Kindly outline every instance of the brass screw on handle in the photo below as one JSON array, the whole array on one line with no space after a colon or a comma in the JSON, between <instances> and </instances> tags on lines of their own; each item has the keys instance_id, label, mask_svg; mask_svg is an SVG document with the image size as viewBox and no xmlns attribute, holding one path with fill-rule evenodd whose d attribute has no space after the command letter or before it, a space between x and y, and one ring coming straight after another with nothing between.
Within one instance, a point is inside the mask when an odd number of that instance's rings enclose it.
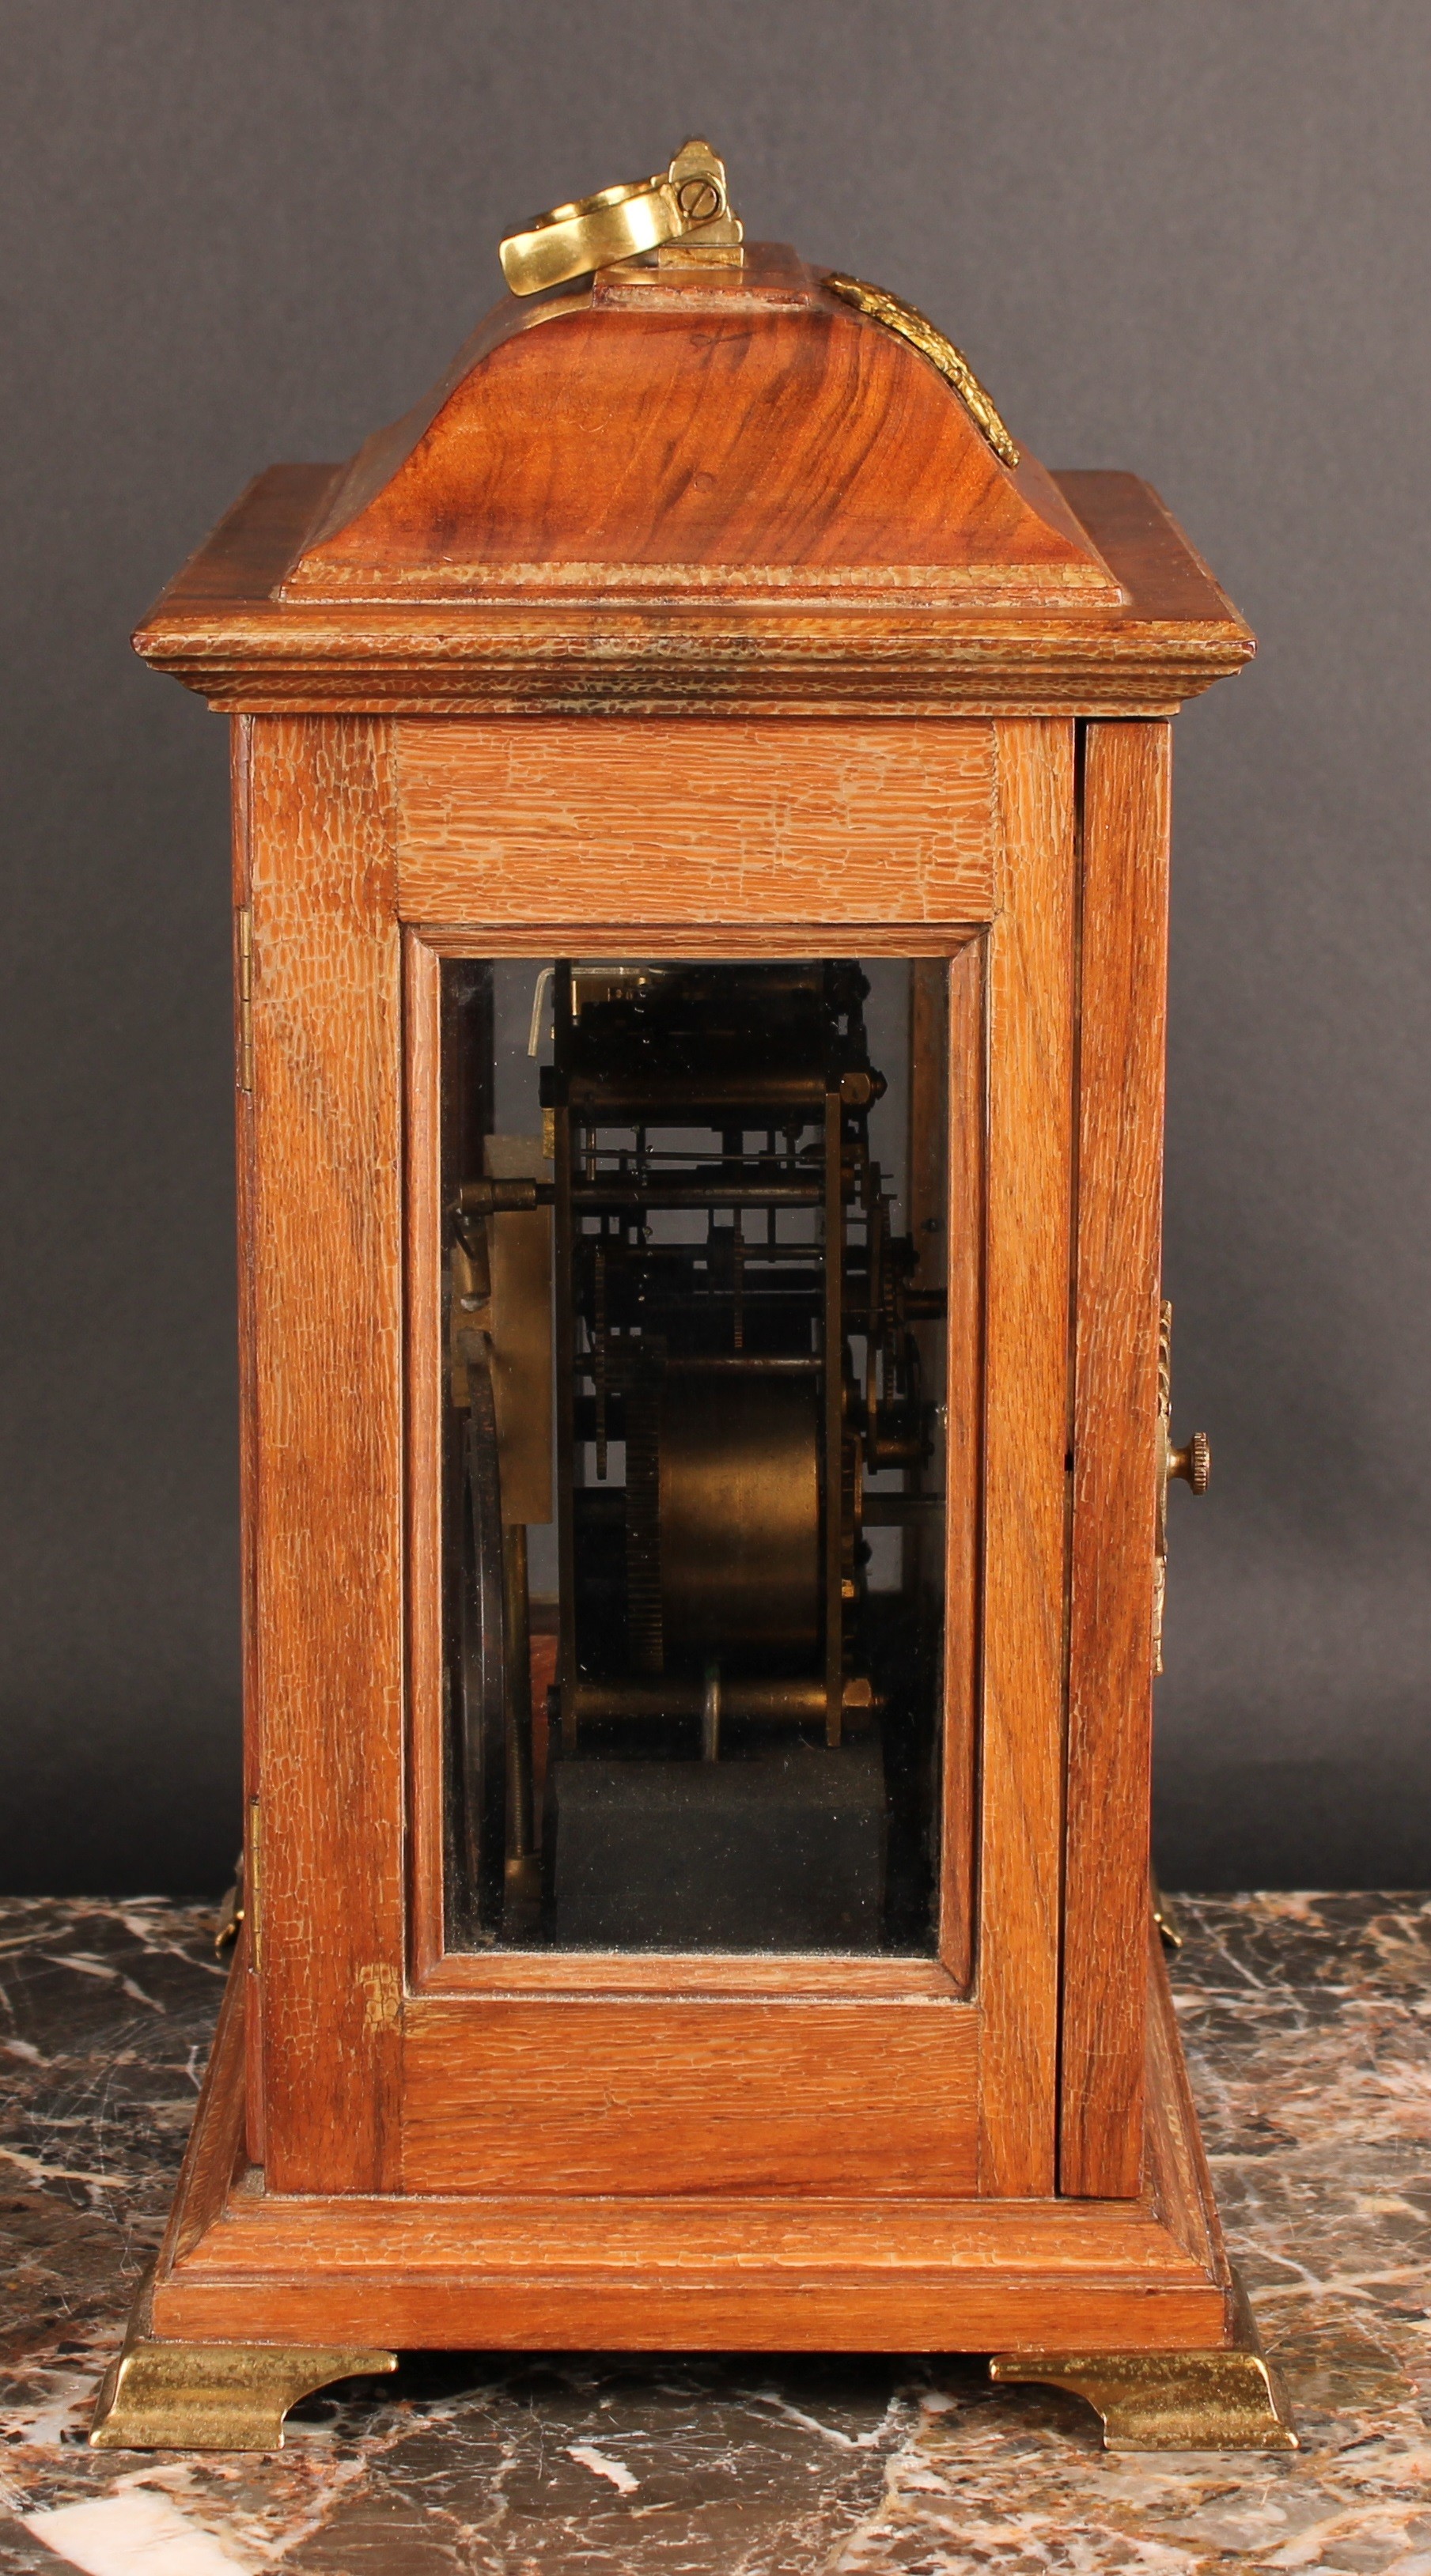
<instances>
[{"instance_id":1,"label":"brass screw on handle","mask_svg":"<svg viewBox=\"0 0 1431 2576\"><path fill-rule=\"evenodd\" d=\"M686 179L676 190L676 203L685 222L692 226L708 223L722 211L722 198L716 186L708 179L701 177Z\"/></svg>"},{"instance_id":2,"label":"brass screw on handle","mask_svg":"<svg viewBox=\"0 0 1431 2576\"><path fill-rule=\"evenodd\" d=\"M1210 1484L1211 1462L1210 1443L1206 1434L1200 1431L1194 1434L1186 1446L1170 1452L1168 1462L1168 1479L1179 1478L1186 1482L1194 1495L1203 1495Z\"/></svg>"}]
</instances>

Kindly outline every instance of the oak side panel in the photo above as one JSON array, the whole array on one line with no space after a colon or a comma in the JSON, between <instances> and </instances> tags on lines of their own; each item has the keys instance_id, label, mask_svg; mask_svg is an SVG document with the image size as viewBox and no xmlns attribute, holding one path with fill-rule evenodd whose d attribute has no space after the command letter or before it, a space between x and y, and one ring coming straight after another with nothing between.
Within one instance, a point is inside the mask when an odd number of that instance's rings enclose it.
<instances>
[{"instance_id":1,"label":"oak side panel","mask_svg":"<svg viewBox=\"0 0 1431 2576\"><path fill-rule=\"evenodd\" d=\"M790 2190L968 2194L977 2184L977 2013L961 2003L736 2002L730 1999L653 2000L632 1997L415 2001L408 2008L404 2057L403 2189L412 2193L490 2193L528 2188L538 2175L547 2190L615 2195Z\"/></svg>"},{"instance_id":2,"label":"oak side panel","mask_svg":"<svg viewBox=\"0 0 1431 2576\"><path fill-rule=\"evenodd\" d=\"M370 718L256 720L251 741L249 846L254 998L251 1213L254 1413L258 1478L253 1537L262 1853L260 1906L267 2172L275 2189L340 2192L388 2188L394 2177L402 1961L402 1635L401 987L384 722Z\"/></svg>"},{"instance_id":3,"label":"oak side panel","mask_svg":"<svg viewBox=\"0 0 1431 2576\"><path fill-rule=\"evenodd\" d=\"M1001 2195L1049 2193L1055 2185L1058 1971L1065 1690L1071 1188L1073 1131L1075 823L1073 726L1064 723L1009 723L998 730L1002 905L988 941L988 1106L983 1699L978 1995L985 2013L981 2188Z\"/></svg>"},{"instance_id":4,"label":"oak side panel","mask_svg":"<svg viewBox=\"0 0 1431 2576\"><path fill-rule=\"evenodd\" d=\"M248 2162L245 2133L245 2026L249 1984L246 1940L241 1933L239 1949L232 1964L159 2259L161 2273L197 2247L221 2219L236 2179Z\"/></svg>"},{"instance_id":5,"label":"oak side panel","mask_svg":"<svg viewBox=\"0 0 1431 2576\"><path fill-rule=\"evenodd\" d=\"M962 921L987 919L993 879L993 726L977 722L668 722L610 717L603 721L396 722L394 732L401 916L416 923L582 920L708 924L759 919Z\"/></svg>"},{"instance_id":6,"label":"oak side panel","mask_svg":"<svg viewBox=\"0 0 1431 2576\"><path fill-rule=\"evenodd\" d=\"M1083 798L1077 1262L1060 2183L1064 2192L1125 2198L1138 2188L1143 2132L1148 1927L1155 1446L1167 949L1170 729L1165 723L1097 724L1086 727Z\"/></svg>"},{"instance_id":7,"label":"oak side panel","mask_svg":"<svg viewBox=\"0 0 1431 2576\"><path fill-rule=\"evenodd\" d=\"M1150 1924L1145 2170L1152 2187L1148 2197L1159 2220L1190 2261L1230 2295L1232 2277L1178 2029L1166 1958L1157 1928ZM1104 2200L1085 2204L1103 2211L1124 2205Z\"/></svg>"},{"instance_id":8,"label":"oak side panel","mask_svg":"<svg viewBox=\"0 0 1431 2576\"><path fill-rule=\"evenodd\" d=\"M1225 2267L1160 1957L1152 1962L1147 2183L1134 2202L726 2190L718 2175L700 2192L541 2195L522 2185L503 2195L284 2197L234 2183L219 2217L198 2181L228 2120L216 2071L207 2085L169 2237L185 2246L155 2283L155 2330L166 2335L505 2346L581 2342L595 2345L989 2349L1054 2340L1068 2348L1141 2349L1212 2346L1226 2339Z\"/></svg>"}]
</instances>

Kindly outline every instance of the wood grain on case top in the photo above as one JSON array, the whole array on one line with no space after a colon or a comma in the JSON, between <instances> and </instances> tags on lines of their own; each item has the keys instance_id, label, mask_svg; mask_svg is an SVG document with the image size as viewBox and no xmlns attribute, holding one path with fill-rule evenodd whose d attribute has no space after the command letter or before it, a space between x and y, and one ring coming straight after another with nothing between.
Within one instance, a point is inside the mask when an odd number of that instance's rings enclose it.
<instances>
[{"instance_id":1,"label":"wood grain on case top","mask_svg":"<svg viewBox=\"0 0 1431 2576\"><path fill-rule=\"evenodd\" d=\"M683 920L698 924L773 919L952 921L986 919L991 908L993 852L993 727L983 723L805 725L617 720L602 725L561 720L395 724L400 911L408 921Z\"/></svg>"},{"instance_id":2,"label":"wood grain on case top","mask_svg":"<svg viewBox=\"0 0 1431 2576\"><path fill-rule=\"evenodd\" d=\"M1152 1617L1168 882L1170 730L1160 723L1088 726L1083 769L1077 1280L1060 2183L1065 2192L1126 2197L1138 2188L1145 2054L1144 1987L1128 1970L1148 1939Z\"/></svg>"},{"instance_id":3,"label":"wood grain on case top","mask_svg":"<svg viewBox=\"0 0 1431 2576\"><path fill-rule=\"evenodd\" d=\"M403 1923L402 1851L403 1555L401 1227L401 993L384 723L275 718L253 725L250 770L249 878L253 913L254 1053L252 1212L254 1418L261 1472L254 1531L258 1783L263 1815L261 1963L268 2170L276 2189L381 2189L393 2175Z\"/></svg>"},{"instance_id":4,"label":"wood grain on case top","mask_svg":"<svg viewBox=\"0 0 1431 2576\"><path fill-rule=\"evenodd\" d=\"M1074 995L1074 729L1059 723L1000 727L1001 911L988 942L989 1084L987 1188L983 1697L978 1996L985 2018L981 2188L1030 2195L1054 2189L1064 1696Z\"/></svg>"},{"instance_id":5,"label":"wood grain on case top","mask_svg":"<svg viewBox=\"0 0 1431 2576\"><path fill-rule=\"evenodd\" d=\"M676 714L797 718L1163 714L1244 664L1254 650L1252 635L1149 486L1124 473L1056 477L1117 574L1125 605L1081 613L908 600L893 590L878 601L832 593L821 603L765 605L704 588L679 600L513 597L473 603L293 603L275 593L343 468L281 464L257 477L158 601L133 638L140 655L226 709L359 710L433 714Z\"/></svg>"},{"instance_id":6,"label":"wood grain on case top","mask_svg":"<svg viewBox=\"0 0 1431 2576\"><path fill-rule=\"evenodd\" d=\"M489 316L431 394L359 450L280 585L284 600L456 600L501 594L679 595L711 588L729 595L792 597L896 591L1061 609L1121 604L1118 586L1037 460L1005 467L936 368L902 338L817 284L800 305L694 294L685 308L658 297L561 294L534 308L509 298Z\"/></svg>"}]
</instances>

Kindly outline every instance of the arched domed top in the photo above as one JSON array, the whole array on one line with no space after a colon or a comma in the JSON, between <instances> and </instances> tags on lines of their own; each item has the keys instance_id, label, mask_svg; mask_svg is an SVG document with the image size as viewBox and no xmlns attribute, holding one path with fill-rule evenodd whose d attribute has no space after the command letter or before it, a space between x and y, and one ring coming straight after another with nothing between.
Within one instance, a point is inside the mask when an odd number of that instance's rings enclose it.
<instances>
[{"instance_id":1,"label":"arched domed top","mask_svg":"<svg viewBox=\"0 0 1431 2576\"><path fill-rule=\"evenodd\" d=\"M315 520L271 596L290 603L699 599L799 604L860 600L1107 614L1127 596L1050 476L1030 456L1010 465L935 360L779 245L751 245L742 268L616 267L536 302L507 297L477 330L437 388L401 421L371 438L328 487Z\"/></svg>"}]
</instances>

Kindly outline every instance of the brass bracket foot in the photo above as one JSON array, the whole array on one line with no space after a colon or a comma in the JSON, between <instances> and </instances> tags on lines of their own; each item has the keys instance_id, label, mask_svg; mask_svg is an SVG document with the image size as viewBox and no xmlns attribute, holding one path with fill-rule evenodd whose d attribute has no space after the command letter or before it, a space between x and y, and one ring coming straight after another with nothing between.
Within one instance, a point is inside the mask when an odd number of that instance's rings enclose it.
<instances>
[{"instance_id":1,"label":"brass bracket foot","mask_svg":"<svg viewBox=\"0 0 1431 2576\"><path fill-rule=\"evenodd\" d=\"M396 2352L363 2348L164 2341L148 2334L149 2298L147 2284L137 2304L123 2347L102 2382L89 2437L91 2448L276 2452L283 2447L285 2414L298 2400L337 2379L391 2373L396 2367Z\"/></svg>"},{"instance_id":2,"label":"brass bracket foot","mask_svg":"<svg viewBox=\"0 0 1431 2576\"><path fill-rule=\"evenodd\" d=\"M1152 1920L1166 1951L1175 1953L1182 1948L1185 1936L1176 1910L1163 1893L1155 1874L1150 1873L1150 1889Z\"/></svg>"},{"instance_id":3,"label":"brass bracket foot","mask_svg":"<svg viewBox=\"0 0 1431 2576\"><path fill-rule=\"evenodd\" d=\"M1263 2351L1243 2285L1233 2273L1234 2341L1225 2348L1181 2351L1102 2353L1009 2352L990 2357L990 2376L997 2384L1032 2383L1058 2386L1088 2402L1102 2418L1105 2449L1119 2451L1224 2449L1295 2450L1299 2446L1283 2390Z\"/></svg>"}]
</instances>

